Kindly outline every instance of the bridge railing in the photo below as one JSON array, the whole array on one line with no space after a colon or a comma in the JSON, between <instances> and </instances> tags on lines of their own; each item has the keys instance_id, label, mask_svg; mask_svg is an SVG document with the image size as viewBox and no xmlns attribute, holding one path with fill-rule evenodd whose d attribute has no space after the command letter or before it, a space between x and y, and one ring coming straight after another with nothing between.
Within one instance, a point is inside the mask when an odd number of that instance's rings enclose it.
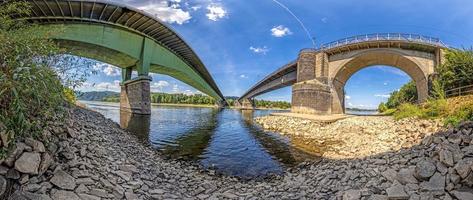
<instances>
[{"instance_id":1,"label":"bridge railing","mask_svg":"<svg viewBox=\"0 0 473 200\"><path fill-rule=\"evenodd\" d=\"M473 94L473 85L465 85L467 86L463 86L451 89L445 91L446 96L448 97L452 97L468 95Z\"/></svg>"},{"instance_id":2,"label":"bridge railing","mask_svg":"<svg viewBox=\"0 0 473 200\"><path fill-rule=\"evenodd\" d=\"M342 39L328 43L322 45L318 50L324 50L338 47L351 44L370 41L384 41L389 40L415 42L431 44L432 45L446 47L446 45L438 38L427 36L415 34L393 33L377 33L373 34L368 34L355 36Z\"/></svg>"}]
</instances>

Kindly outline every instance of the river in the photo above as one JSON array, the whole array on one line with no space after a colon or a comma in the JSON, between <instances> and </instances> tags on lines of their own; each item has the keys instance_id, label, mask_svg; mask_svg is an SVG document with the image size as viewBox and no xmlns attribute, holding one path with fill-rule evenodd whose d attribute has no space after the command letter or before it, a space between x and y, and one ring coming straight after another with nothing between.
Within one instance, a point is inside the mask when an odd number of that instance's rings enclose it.
<instances>
[{"instance_id":1,"label":"river","mask_svg":"<svg viewBox=\"0 0 473 200\"><path fill-rule=\"evenodd\" d=\"M128 113L120 113L119 103L111 103L80 101L86 104L88 108L97 111L116 122L137 136L144 142L149 143L164 156L174 159L182 159L196 162L205 169L211 169L222 174L240 177L245 179L260 178L275 174L282 174L285 168L293 166L304 161L318 159L315 155L293 144L303 144L305 141L294 141L298 138L289 138L273 132L265 131L253 122L254 117L282 111L264 110L257 110L253 111L245 110L167 106L153 106L151 116L134 116Z\"/></svg>"}]
</instances>

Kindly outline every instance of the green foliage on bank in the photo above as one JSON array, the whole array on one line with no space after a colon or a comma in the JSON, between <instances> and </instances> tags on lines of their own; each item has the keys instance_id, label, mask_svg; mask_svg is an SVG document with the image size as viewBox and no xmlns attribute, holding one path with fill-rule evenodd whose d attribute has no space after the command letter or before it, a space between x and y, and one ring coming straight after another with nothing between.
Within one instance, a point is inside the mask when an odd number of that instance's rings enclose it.
<instances>
[{"instance_id":1,"label":"green foliage on bank","mask_svg":"<svg viewBox=\"0 0 473 200\"><path fill-rule=\"evenodd\" d=\"M473 49L471 48L469 49L462 49L464 50L456 49L451 49L446 51L444 58L445 59L444 63L437 68L438 78L439 82L441 83L443 88L446 90L462 86L469 85L473 84Z\"/></svg>"},{"instance_id":2,"label":"green foliage on bank","mask_svg":"<svg viewBox=\"0 0 473 200\"><path fill-rule=\"evenodd\" d=\"M65 118L64 106L68 103L73 103L77 100L72 89L82 84L86 77L96 71L91 70L92 62L85 62L80 58L69 55L50 38L64 30L60 28L52 29L29 23L24 20L15 20L10 16L27 16L32 14L30 3L23 1L7 1L0 5L0 141L0 160L17 140L27 137L32 137L43 141L47 140L42 133L48 121L57 121Z\"/></svg>"},{"instance_id":3,"label":"green foliage on bank","mask_svg":"<svg viewBox=\"0 0 473 200\"><path fill-rule=\"evenodd\" d=\"M44 30L40 27L28 24L23 21L16 21L10 18L13 14L19 14L26 16L31 14L29 5L24 2L13 2L0 6L0 87L0 134L2 142L0 146L4 156L6 151L14 142L18 137L38 137L42 131L44 121L51 118L61 111L61 106L64 101L64 89L61 83L60 79L52 66L47 56L57 54L60 50L51 40L47 39L53 30Z\"/></svg>"}]
</instances>

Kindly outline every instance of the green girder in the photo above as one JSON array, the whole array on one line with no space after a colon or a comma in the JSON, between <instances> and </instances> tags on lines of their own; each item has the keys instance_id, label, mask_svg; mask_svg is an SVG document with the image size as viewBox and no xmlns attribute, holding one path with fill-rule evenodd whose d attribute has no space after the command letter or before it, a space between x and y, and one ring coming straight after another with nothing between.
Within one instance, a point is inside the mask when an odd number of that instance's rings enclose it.
<instances>
[{"instance_id":1,"label":"green girder","mask_svg":"<svg viewBox=\"0 0 473 200\"><path fill-rule=\"evenodd\" d=\"M177 79L218 100L223 100L201 76L190 66L175 54L148 37L123 29L105 25L86 23L77 23L71 24L45 24L41 26L51 26L52 29L58 29L51 37L59 42L60 46L66 48L71 54L96 60L114 65L121 68L123 81L130 79L131 75L131 70L136 70L140 76L147 76L150 72L168 75Z\"/></svg>"}]
</instances>

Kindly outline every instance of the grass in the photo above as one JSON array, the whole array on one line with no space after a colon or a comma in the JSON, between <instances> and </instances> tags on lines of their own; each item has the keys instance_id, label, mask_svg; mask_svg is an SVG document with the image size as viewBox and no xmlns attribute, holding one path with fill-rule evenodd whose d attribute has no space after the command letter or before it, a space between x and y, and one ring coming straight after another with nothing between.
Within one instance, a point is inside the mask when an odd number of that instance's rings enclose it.
<instances>
[{"instance_id":1,"label":"grass","mask_svg":"<svg viewBox=\"0 0 473 200\"><path fill-rule=\"evenodd\" d=\"M445 126L451 125L455 126L464 121L473 120L473 94L468 96L456 97L448 99L429 100L425 103L420 105L416 105L407 103L401 105L396 109L389 109L382 114L391 115L397 120L405 118L409 118L434 119L440 118L445 120Z\"/></svg>"}]
</instances>

